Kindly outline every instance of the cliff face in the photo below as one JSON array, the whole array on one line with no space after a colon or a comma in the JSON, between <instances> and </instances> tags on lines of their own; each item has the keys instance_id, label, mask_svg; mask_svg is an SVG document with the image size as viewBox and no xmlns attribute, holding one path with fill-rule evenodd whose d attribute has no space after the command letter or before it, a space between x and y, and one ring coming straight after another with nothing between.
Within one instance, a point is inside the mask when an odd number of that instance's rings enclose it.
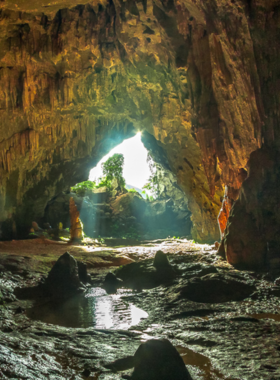
<instances>
[{"instance_id":1,"label":"cliff face","mask_svg":"<svg viewBox=\"0 0 280 380\"><path fill-rule=\"evenodd\" d=\"M216 219L219 211L224 184L234 190L241 186L237 178L238 170L246 166L250 153L260 147L262 123L267 115L266 135L270 136L279 119L279 96L276 90L276 70L266 56L272 52L276 56L274 36L279 30L274 19L274 28L267 17L279 17L279 13L263 5L269 1L180 0L176 1L138 1L78 2L65 0L58 4L51 1L21 1L16 5L9 0L1 4L0 21L0 222L8 221L19 234L34 219L42 215L48 200L58 192L86 178L89 170L113 145L130 136L137 130L145 131L155 138L167 157L169 167L176 176L189 201L188 206L192 214L193 228L192 233L195 240L210 241L219 237ZM260 36L267 27L274 43L272 47L267 46L269 36ZM271 1L270 7L276 7L277 1ZM275 90L270 102L271 87Z\"/></svg>"}]
</instances>

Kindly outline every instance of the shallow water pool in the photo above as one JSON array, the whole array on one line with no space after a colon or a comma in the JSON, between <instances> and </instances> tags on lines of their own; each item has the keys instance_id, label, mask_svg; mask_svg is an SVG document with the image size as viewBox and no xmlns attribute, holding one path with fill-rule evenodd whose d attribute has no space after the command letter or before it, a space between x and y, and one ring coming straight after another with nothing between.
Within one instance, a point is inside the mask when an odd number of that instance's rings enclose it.
<instances>
[{"instance_id":1,"label":"shallow water pool","mask_svg":"<svg viewBox=\"0 0 280 380\"><path fill-rule=\"evenodd\" d=\"M122 296L130 294L126 291L120 290L115 294L107 294L105 290L101 288L91 288L89 292L85 295L78 295L62 303L60 302L37 303L27 310L27 315L30 319L43 321L43 322L66 327L81 328L93 327L99 329L127 329L132 326L136 325L143 319L149 317L145 311L122 299Z\"/></svg>"}]
</instances>

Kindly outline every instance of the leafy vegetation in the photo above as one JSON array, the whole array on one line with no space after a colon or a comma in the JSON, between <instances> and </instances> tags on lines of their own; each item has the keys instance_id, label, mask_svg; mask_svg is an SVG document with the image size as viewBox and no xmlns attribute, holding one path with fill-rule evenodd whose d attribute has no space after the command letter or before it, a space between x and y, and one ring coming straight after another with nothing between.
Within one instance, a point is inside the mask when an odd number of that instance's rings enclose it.
<instances>
[{"instance_id":1,"label":"leafy vegetation","mask_svg":"<svg viewBox=\"0 0 280 380\"><path fill-rule=\"evenodd\" d=\"M92 190L95 188L96 188L96 183L93 181L88 181L90 180L76 184L75 186L71 187L71 192L75 192L77 194L81 196L84 196L87 191Z\"/></svg>"},{"instance_id":2,"label":"leafy vegetation","mask_svg":"<svg viewBox=\"0 0 280 380\"><path fill-rule=\"evenodd\" d=\"M136 189L132 188L130 189L126 189L129 191L127 192L134 193L138 193L138 191Z\"/></svg>"},{"instance_id":3,"label":"leafy vegetation","mask_svg":"<svg viewBox=\"0 0 280 380\"><path fill-rule=\"evenodd\" d=\"M125 180L123 176L123 172L124 158L123 154L114 154L113 156L109 158L106 162L102 164L102 168L104 177L107 182L111 181L115 178L117 179L121 187L125 187Z\"/></svg>"},{"instance_id":4,"label":"leafy vegetation","mask_svg":"<svg viewBox=\"0 0 280 380\"><path fill-rule=\"evenodd\" d=\"M121 154L115 154L106 161L106 162L102 164L103 176L100 180L98 184L93 181L88 180L77 184L75 186L71 187L71 191L83 197L88 191L92 191L93 189L102 187L106 186L110 189L112 187L111 183L114 178L118 178L117 179L121 187L125 187L125 181L123 177L123 172L124 156Z\"/></svg>"},{"instance_id":5,"label":"leafy vegetation","mask_svg":"<svg viewBox=\"0 0 280 380\"><path fill-rule=\"evenodd\" d=\"M144 189L142 192L143 195L145 195L145 199L150 202L153 202L155 199L151 194L150 197Z\"/></svg>"},{"instance_id":6,"label":"leafy vegetation","mask_svg":"<svg viewBox=\"0 0 280 380\"><path fill-rule=\"evenodd\" d=\"M110 181L108 178L104 177L100 179L100 181L96 187L96 188L107 187L109 189L113 188L112 187L111 179Z\"/></svg>"},{"instance_id":7,"label":"leafy vegetation","mask_svg":"<svg viewBox=\"0 0 280 380\"><path fill-rule=\"evenodd\" d=\"M160 193L159 186L159 179L157 173L156 165L153 160L149 153L147 159L151 173L152 173L149 178L147 183L143 186L143 188L148 190L151 191L152 195L150 197L147 193L146 195L146 199L150 201L154 201L155 199L159 197Z\"/></svg>"}]
</instances>

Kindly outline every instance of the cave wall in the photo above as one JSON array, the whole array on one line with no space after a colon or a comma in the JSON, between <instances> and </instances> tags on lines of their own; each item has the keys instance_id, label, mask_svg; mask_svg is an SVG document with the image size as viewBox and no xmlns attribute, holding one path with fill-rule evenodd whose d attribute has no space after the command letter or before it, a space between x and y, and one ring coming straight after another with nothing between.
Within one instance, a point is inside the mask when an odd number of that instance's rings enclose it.
<instances>
[{"instance_id":1,"label":"cave wall","mask_svg":"<svg viewBox=\"0 0 280 380\"><path fill-rule=\"evenodd\" d=\"M212 241L220 237L216 220L225 183L234 188L241 187L236 178L239 169L246 166L250 153L260 147L262 139L262 125L266 108L275 117L277 97L272 105L264 104L264 98L270 90L264 74L260 78L260 72L268 67L258 67L257 60L269 48L252 35L251 15L257 7L263 7L264 1L185 0L175 1L91 1L76 5L74 0L58 3L44 0L39 3L34 0L15 5L11 0L1 3L0 23L0 221L9 221L17 227L18 235L34 219L42 215L48 200L67 187L87 178L88 171L108 148L106 141L110 139L113 146L115 136L128 137L138 129L153 135L165 153L170 167L187 196L193 224L192 235L196 241ZM270 12L263 8L261 16ZM263 81L266 85L263 93Z\"/></svg>"},{"instance_id":2,"label":"cave wall","mask_svg":"<svg viewBox=\"0 0 280 380\"><path fill-rule=\"evenodd\" d=\"M279 160L280 148L280 113L279 109L280 99L280 2L275 0L266 1L254 0L246 3L251 36L253 43L258 75L261 91L261 97L264 117L262 128L262 147L251 154L248 164L248 177L240 190L240 197L233 207L226 231L224 242L225 256L229 262L240 267L253 268L279 273L280 269L279 238L280 222L279 215L280 197L279 193L280 183L280 164Z\"/></svg>"}]
</instances>

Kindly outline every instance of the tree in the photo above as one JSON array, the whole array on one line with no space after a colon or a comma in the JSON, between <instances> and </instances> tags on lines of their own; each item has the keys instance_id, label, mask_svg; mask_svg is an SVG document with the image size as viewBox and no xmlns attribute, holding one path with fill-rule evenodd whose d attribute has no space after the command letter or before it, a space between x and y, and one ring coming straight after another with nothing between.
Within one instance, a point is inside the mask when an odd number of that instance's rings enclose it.
<instances>
[{"instance_id":1,"label":"tree","mask_svg":"<svg viewBox=\"0 0 280 380\"><path fill-rule=\"evenodd\" d=\"M152 201L156 198L158 198L160 194L159 185L159 180L156 165L153 160L150 154L148 154L147 159L148 164L151 172L151 174L149 178L147 183L143 186L143 188L151 191L152 192L152 196L150 198L151 202Z\"/></svg>"},{"instance_id":2,"label":"tree","mask_svg":"<svg viewBox=\"0 0 280 380\"><path fill-rule=\"evenodd\" d=\"M109 158L106 162L102 164L103 175L106 179L108 181L112 181L113 178L116 178L119 182L120 186L124 187L125 185L125 181L123 177L123 172L124 158L123 154L114 154L113 156Z\"/></svg>"}]
</instances>

